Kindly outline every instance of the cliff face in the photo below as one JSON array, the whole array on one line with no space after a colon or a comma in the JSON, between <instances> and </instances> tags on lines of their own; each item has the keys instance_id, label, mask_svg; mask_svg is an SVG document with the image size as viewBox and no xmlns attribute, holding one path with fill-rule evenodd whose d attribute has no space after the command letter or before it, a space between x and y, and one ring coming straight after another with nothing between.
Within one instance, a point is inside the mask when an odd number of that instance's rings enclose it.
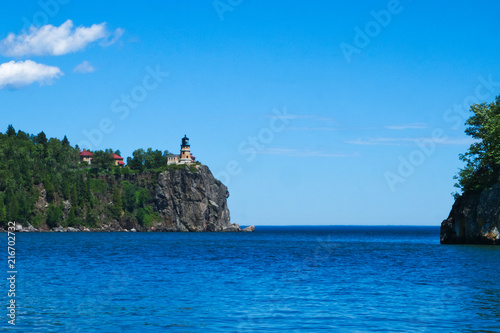
<instances>
[{"instance_id":1,"label":"cliff face","mask_svg":"<svg viewBox=\"0 0 500 333\"><path fill-rule=\"evenodd\" d=\"M227 200L229 193L227 187L214 177L208 167L203 165L174 167L162 172L131 173L120 175L105 175L83 180L83 186L89 185L89 193L90 201L85 205L79 205L74 194L70 201L56 193L51 203L47 198L47 192L42 183L36 187L40 195L34 206L35 218L29 223L18 223L22 231L184 231L200 232L225 231L242 231L238 224L231 224ZM56 218L49 221L49 214L57 214Z\"/></svg>"},{"instance_id":2,"label":"cliff face","mask_svg":"<svg viewBox=\"0 0 500 333\"><path fill-rule=\"evenodd\" d=\"M164 222L160 225L157 225L157 229L168 231L239 231L239 226L230 224L230 214L227 205L227 199L229 196L228 188L218 180L214 178L208 167L200 165L197 172L189 172L182 170L177 170L167 171L159 174L158 178L158 182L154 191L154 208L159 214Z\"/></svg>"},{"instance_id":3,"label":"cliff face","mask_svg":"<svg viewBox=\"0 0 500 333\"><path fill-rule=\"evenodd\" d=\"M500 244L500 183L480 193L475 193L463 195L457 198L447 219L442 222L440 240L442 244Z\"/></svg>"}]
</instances>

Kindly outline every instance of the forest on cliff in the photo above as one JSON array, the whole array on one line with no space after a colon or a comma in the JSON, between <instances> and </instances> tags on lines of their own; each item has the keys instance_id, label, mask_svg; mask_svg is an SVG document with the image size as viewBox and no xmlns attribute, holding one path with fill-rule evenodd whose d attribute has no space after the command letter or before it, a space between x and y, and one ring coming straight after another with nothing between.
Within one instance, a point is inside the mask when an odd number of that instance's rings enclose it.
<instances>
[{"instance_id":1,"label":"forest on cliff","mask_svg":"<svg viewBox=\"0 0 500 333\"><path fill-rule=\"evenodd\" d=\"M474 114L466 121L466 126L465 133L475 139L466 153L460 155L460 160L465 161L465 166L461 169L456 177L458 181L455 186L461 189L463 193L476 192L486 189L500 182L500 96L497 96L494 102L488 103L475 104L470 107L470 111Z\"/></svg>"},{"instance_id":2,"label":"forest on cliff","mask_svg":"<svg viewBox=\"0 0 500 333\"><path fill-rule=\"evenodd\" d=\"M48 138L43 131L36 135L26 133L20 130L16 132L13 126L9 125L5 133L0 133L0 226L4 227L9 220L32 225L36 228L45 228L79 226L96 227L104 223L111 223L115 221L136 221L141 225L147 225L159 217L152 208L152 184L157 173L170 169L184 169L183 166L171 165L167 167L166 151L137 149L127 160L127 167L114 166L112 155L121 153L110 149L93 151L93 158L91 166L84 162L80 162L78 146L72 147L66 135L62 140L55 138Z\"/></svg>"}]
</instances>

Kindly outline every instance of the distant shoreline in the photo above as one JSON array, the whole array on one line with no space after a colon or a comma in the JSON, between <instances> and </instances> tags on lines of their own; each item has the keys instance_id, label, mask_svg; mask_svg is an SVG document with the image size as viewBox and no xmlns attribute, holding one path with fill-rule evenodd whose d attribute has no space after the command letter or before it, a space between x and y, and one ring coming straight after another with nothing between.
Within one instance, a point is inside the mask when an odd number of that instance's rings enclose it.
<instances>
[{"instance_id":1,"label":"distant shoreline","mask_svg":"<svg viewBox=\"0 0 500 333\"><path fill-rule=\"evenodd\" d=\"M113 226L108 226L99 228L77 227L58 227L47 230L43 229L42 230L35 228L30 224L26 227L22 226L22 224L15 222L15 233L70 233L75 232L79 233L92 232L162 232L193 232L191 231L181 231L177 230L151 226L150 228L145 227L141 229L137 229L133 228L129 229L121 228L117 228ZM253 225L242 228L238 225L233 224L229 227L225 228L220 231L212 231L215 232L252 232L256 229ZM0 227L0 232L7 232L9 231ZM211 231L196 231L199 232L213 232Z\"/></svg>"}]
</instances>

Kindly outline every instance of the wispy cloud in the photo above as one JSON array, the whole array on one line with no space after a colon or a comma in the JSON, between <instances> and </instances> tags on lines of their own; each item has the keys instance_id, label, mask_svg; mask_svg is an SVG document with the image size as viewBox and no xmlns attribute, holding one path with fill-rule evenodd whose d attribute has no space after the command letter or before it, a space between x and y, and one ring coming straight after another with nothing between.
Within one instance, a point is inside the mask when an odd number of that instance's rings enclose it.
<instances>
[{"instance_id":1,"label":"wispy cloud","mask_svg":"<svg viewBox=\"0 0 500 333\"><path fill-rule=\"evenodd\" d=\"M54 79L58 78L65 74L57 67L55 67L37 63L30 60L16 62L12 61L0 65L0 89L9 89L25 87L37 81L41 85L48 85L52 84Z\"/></svg>"},{"instance_id":2,"label":"wispy cloud","mask_svg":"<svg viewBox=\"0 0 500 333\"><path fill-rule=\"evenodd\" d=\"M103 39L100 43L100 45L104 46L108 46L113 44L118 41L119 38L124 34L125 30L121 28L117 28L117 29L108 35L106 39Z\"/></svg>"},{"instance_id":3,"label":"wispy cloud","mask_svg":"<svg viewBox=\"0 0 500 333\"><path fill-rule=\"evenodd\" d=\"M337 121L333 118L320 115L310 115L290 114L283 114L285 115L280 115L279 118L284 119L288 119L292 120L297 119L310 120L315 121L328 122L332 123ZM275 118L277 116L273 115L266 115L266 116Z\"/></svg>"},{"instance_id":4,"label":"wispy cloud","mask_svg":"<svg viewBox=\"0 0 500 333\"><path fill-rule=\"evenodd\" d=\"M11 33L4 39L0 41L0 54L7 56L50 55L56 56L78 51L84 49L88 44L102 39L104 47L113 43L123 34L123 30L119 28L113 32L109 32L106 27L106 23L96 24L89 27L79 27L75 28L72 20L68 20L58 27L49 24L41 27L31 26L28 32L23 32L18 35ZM108 38L111 38L108 42Z\"/></svg>"},{"instance_id":5,"label":"wispy cloud","mask_svg":"<svg viewBox=\"0 0 500 333\"><path fill-rule=\"evenodd\" d=\"M352 157L356 157L360 155L357 153L351 153L347 154L343 153L330 153L321 151L303 150L284 148L268 148L259 152L260 154L275 155L280 155L294 157L326 157L333 158Z\"/></svg>"},{"instance_id":6,"label":"wispy cloud","mask_svg":"<svg viewBox=\"0 0 500 333\"><path fill-rule=\"evenodd\" d=\"M333 127L316 127L310 126L312 127L306 126L304 127L290 127L286 130L297 131L337 131L342 130L341 128Z\"/></svg>"},{"instance_id":7,"label":"wispy cloud","mask_svg":"<svg viewBox=\"0 0 500 333\"><path fill-rule=\"evenodd\" d=\"M379 138L366 138L362 139L350 140L346 141L346 143L358 145L380 145L395 146L412 145L416 143L427 142L434 142L435 144L446 145L468 145L474 142L474 140L470 138L434 138L430 137L408 138L393 138L381 137Z\"/></svg>"},{"instance_id":8,"label":"wispy cloud","mask_svg":"<svg viewBox=\"0 0 500 333\"><path fill-rule=\"evenodd\" d=\"M385 126L386 129L395 130L417 129L423 129L428 128L428 125L424 123L414 123L410 124L396 125Z\"/></svg>"},{"instance_id":9,"label":"wispy cloud","mask_svg":"<svg viewBox=\"0 0 500 333\"><path fill-rule=\"evenodd\" d=\"M95 70L95 69L90 62L86 61L83 61L82 63L76 66L73 70L73 72L80 73L87 73L94 72Z\"/></svg>"}]
</instances>

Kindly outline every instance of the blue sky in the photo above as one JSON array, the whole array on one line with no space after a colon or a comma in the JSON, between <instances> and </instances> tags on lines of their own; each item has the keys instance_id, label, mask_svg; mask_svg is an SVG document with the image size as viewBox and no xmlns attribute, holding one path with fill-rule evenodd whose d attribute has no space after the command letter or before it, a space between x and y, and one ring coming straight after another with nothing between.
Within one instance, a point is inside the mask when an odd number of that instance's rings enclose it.
<instances>
[{"instance_id":1,"label":"blue sky","mask_svg":"<svg viewBox=\"0 0 500 333\"><path fill-rule=\"evenodd\" d=\"M4 4L0 17L0 128L14 127L35 134L43 130L48 136L61 138L66 134L72 144L94 149L118 148L126 158L135 148L151 148L177 152L183 134L190 136L193 154L229 187L232 221L243 225L354 224L438 225L447 216L452 204L453 178L461 164L457 157L472 142L463 132L470 103L490 101L500 93L498 2L488 1L463 1L452 5L427 1L364 1L341 3L287 1L283 2L225 0L188 2L151 1L146 4L135 1L106 2L98 1L44 0Z\"/></svg>"}]
</instances>

